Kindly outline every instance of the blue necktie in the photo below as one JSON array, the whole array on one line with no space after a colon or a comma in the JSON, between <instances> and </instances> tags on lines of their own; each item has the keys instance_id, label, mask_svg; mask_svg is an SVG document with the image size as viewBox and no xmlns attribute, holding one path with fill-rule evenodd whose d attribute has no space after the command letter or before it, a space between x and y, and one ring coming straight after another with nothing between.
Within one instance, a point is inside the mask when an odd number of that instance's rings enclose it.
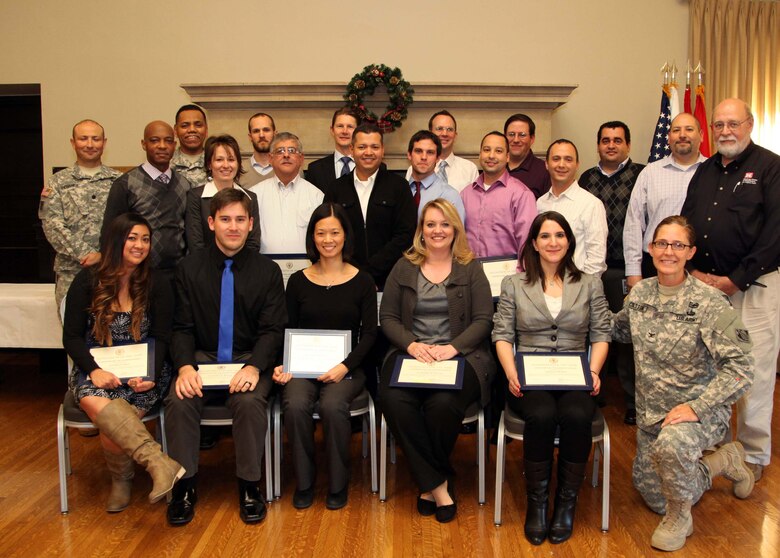
<instances>
[{"instance_id":1,"label":"blue necktie","mask_svg":"<svg viewBox=\"0 0 780 558\"><path fill-rule=\"evenodd\" d=\"M351 171L349 164L351 162L351 158L346 156L343 156L340 160L343 164L343 166L341 170L340 176L344 176L350 173Z\"/></svg>"},{"instance_id":2,"label":"blue necktie","mask_svg":"<svg viewBox=\"0 0 780 558\"><path fill-rule=\"evenodd\" d=\"M233 263L233 259L225 259L225 267L222 276L220 303L219 332L218 339L217 362L232 362L233 336L234 298L234 279L231 267Z\"/></svg>"}]
</instances>

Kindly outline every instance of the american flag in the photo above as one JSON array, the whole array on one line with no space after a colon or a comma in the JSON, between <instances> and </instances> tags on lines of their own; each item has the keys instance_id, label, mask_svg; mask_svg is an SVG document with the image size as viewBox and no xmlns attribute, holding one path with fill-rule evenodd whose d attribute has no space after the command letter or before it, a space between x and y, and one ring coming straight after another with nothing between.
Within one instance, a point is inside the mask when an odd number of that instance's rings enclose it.
<instances>
[{"instance_id":1,"label":"american flag","mask_svg":"<svg viewBox=\"0 0 780 558\"><path fill-rule=\"evenodd\" d=\"M650 155L647 162L659 160L671 154L668 144L668 135L671 123L670 102L668 87L663 87L662 90L660 112L657 122L652 141Z\"/></svg>"}]
</instances>

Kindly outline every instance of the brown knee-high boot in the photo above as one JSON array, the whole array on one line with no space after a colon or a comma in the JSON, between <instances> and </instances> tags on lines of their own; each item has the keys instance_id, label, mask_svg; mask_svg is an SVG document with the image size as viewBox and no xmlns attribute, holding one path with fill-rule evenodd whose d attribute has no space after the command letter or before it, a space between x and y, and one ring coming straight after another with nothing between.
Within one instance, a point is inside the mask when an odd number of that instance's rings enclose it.
<instances>
[{"instance_id":1,"label":"brown knee-high boot","mask_svg":"<svg viewBox=\"0 0 780 558\"><path fill-rule=\"evenodd\" d=\"M125 454L118 454L110 452L104 448L103 451L108 469L111 474L112 480L112 485L106 506L106 510L110 513L122 512L128 505L131 498L132 480L134 476L134 462Z\"/></svg>"},{"instance_id":2,"label":"brown knee-high boot","mask_svg":"<svg viewBox=\"0 0 780 558\"><path fill-rule=\"evenodd\" d=\"M153 488L149 495L149 501L153 503L159 501L172 489L175 482L185 474L185 468L162 452L159 444L154 441L145 426L138 417L134 408L123 399L112 400L95 418L95 425L116 444L138 463L144 467L151 476L153 481Z\"/></svg>"}]
</instances>

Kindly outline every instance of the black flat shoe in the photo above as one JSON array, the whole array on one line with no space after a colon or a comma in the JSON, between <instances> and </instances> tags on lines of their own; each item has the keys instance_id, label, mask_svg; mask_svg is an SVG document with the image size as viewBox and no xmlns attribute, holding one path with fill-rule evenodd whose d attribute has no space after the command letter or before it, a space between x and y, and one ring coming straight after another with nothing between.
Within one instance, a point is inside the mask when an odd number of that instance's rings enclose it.
<instances>
[{"instance_id":1,"label":"black flat shoe","mask_svg":"<svg viewBox=\"0 0 780 558\"><path fill-rule=\"evenodd\" d=\"M348 487L346 487L340 491L336 493L328 493L325 504L327 509L332 510L337 510L345 507L348 501Z\"/></svg>"},{"instance_id":2,"label":"black flat shoe","mask_svg":"<svg viewBox=\"0 0 780 558\"><path fill-rule=\"evenodd\" d=\"M417 509L418 513L422 516L431 516L435 514L437 509L435 501L424 499L420 496L418 496L417 501Z\"/></svg>"},{"instance_id":3,"label":"black flat shoe","mask_svg":"<svg viewBox=\"0 0 780 558\"><path fill-rule=\"evenodd\" d=\"M292 501L294 508L299 509L306 509L312 506L314 498L314 487L312 486L305 490L296 490L293 496Z\"/></svg>"},{"instance_id":4,"label":"black flat shoe","mask_svg":"<svg viewBox=\"0 0 780 558\"><path fill-rule=\"evenodd\" d=\"M624 423L630 425L636 425L636 410L634 409L627 409L625 414L624 417Z\"/></svg>"},{"instance_id":5,"label":"black flat shoe","mask_svg":"<svg viewBox=\"0 0 780 558\"><path fill-rule=\"evenodd\" d=\"M243 522L247 524L254 524L262 522L265 518L267 513L266 502L255 482L249 482L239 479L239 506L240 516Z\"/></svg>"},{"instance_id":6,"label":"black flat shoe","mask_svg":"<svg viewBox=\"0 0 780 558\"><path fill-rule=\"evenodd\" d=\"M174 487L171 500L168 504L166 515L168 523L173 526L178 526L185 525L192 521L194 517L194 511L197 500L197 494L194 485L189 478L182 481Z\"/></svg>"},{"instance_id":7,"label":"black flat shoe","mask_svg":"<svg viewBox=\"0 0 780 558\"><path fill-rule=\"evenodd\" d=\"M447 523L452 521L456 517L457 511L457 503L454 502L453 504L441 506L436 507L435 514L436 520L440 523Z\"/></svg>"}]
</instances>

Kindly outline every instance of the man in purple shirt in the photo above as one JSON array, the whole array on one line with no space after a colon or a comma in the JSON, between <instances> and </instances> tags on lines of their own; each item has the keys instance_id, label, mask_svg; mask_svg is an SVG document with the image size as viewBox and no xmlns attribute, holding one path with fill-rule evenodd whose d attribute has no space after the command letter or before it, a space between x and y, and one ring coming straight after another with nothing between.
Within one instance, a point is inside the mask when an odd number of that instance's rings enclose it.
<instances>
[{"instance_id":1,"label":"man in purple shirt","mask_svg":"<svg viewBox=\"0 0 780 558\"><path fill-rule=\"evenodd\" d=\"M504 125L504 132L509 142L509 156L508 171L510 175L524 183L532 192L537 199L549 190L551 184L550 177L544 162L533 154L532 147L535 141L535 122L528 116L520 112L509 117Z\"/></svg>"},{"instance_id":2,"label":"man in purple shirt","mask_svg":"<svg viewBox=\"0 0 780 558\"><path fill-rule=\"evenodd\" d=\"M469 245L477 257L518 256L526 240L531 223L537 214L535 195L523 183L509 175L507 168L509 157L509 143L507 137L497 131L492 131L482 139L479 159L483 172L472 185L466 187L460 194L465 206L466 218L465 226Z\"/></svg>"}]
</instances>

